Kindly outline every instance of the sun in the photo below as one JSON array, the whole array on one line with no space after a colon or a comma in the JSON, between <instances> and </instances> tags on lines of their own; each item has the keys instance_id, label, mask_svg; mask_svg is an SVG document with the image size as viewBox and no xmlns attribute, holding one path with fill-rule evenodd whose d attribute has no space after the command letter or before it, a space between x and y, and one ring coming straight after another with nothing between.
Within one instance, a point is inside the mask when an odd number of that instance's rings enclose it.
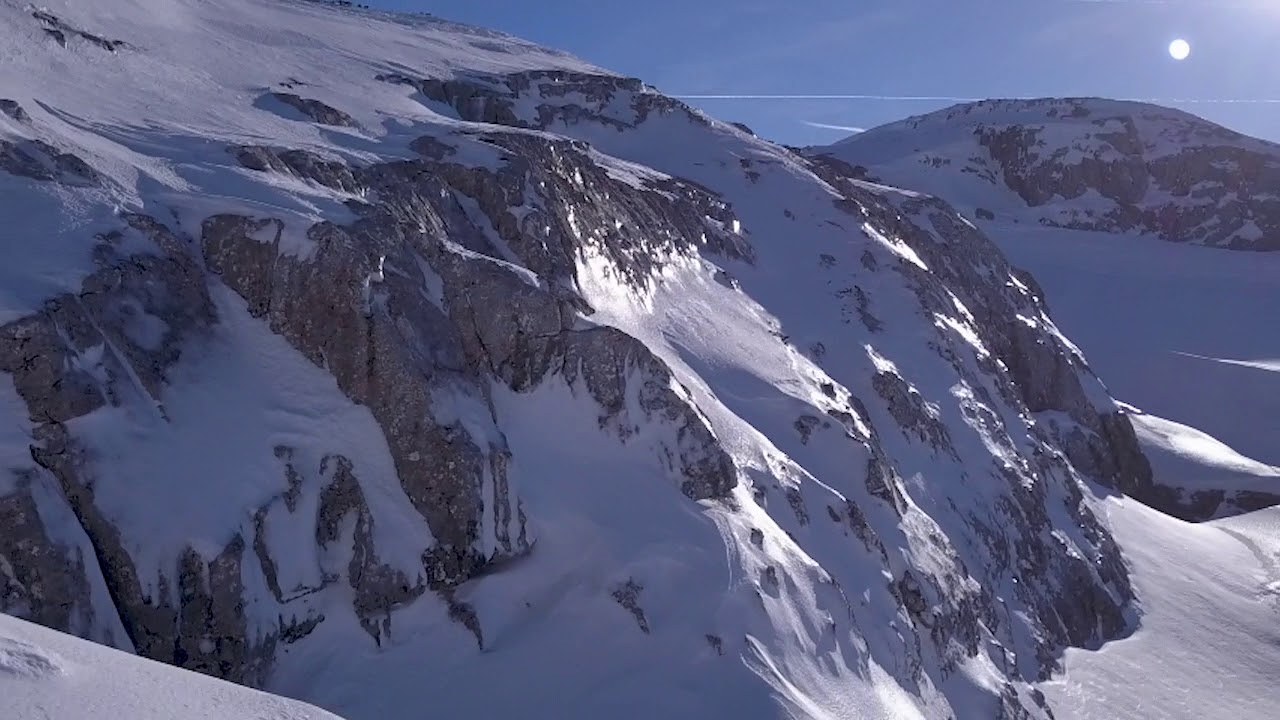
<instances>
[{"instance_id":1,"label":"sun","mask_svg":"<svg viewBox=\"0 0 1280 720\"><path fill-rule=\"evenodd\" d=\"M1191 54L1191 45L1185 40L1180 38L1175 40L1170 44L1168 49L1170 56L1174 59L1179 61L1184 60Z\"/></svg>"}]
</instances>

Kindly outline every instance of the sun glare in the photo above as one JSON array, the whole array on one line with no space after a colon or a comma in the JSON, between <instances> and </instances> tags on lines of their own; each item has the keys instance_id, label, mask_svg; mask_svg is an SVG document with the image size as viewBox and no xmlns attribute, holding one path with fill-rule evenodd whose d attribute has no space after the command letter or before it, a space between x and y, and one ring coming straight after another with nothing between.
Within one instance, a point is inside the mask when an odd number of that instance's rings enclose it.
<instances>
[{"instance_id":1,"label":"sun glare","mask_svg":"<svg viewBox=\"0 0 1280 720\"><path fill-rule=\"evenodd\" d=\"M1169 46L1169 53L1172 58L1179 61L1184 60L1191 54L1191 45L1185 40L1180 38L1173 41Z\"/></svg>"}]
</instances>

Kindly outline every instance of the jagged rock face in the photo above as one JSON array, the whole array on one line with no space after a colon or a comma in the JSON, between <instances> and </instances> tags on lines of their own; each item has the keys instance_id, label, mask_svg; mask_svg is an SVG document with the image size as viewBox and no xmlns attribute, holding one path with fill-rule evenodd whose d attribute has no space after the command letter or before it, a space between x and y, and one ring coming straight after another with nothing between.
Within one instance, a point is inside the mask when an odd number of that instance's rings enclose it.
<instances>
[{"instance_id":1,"label":"jagged rock face","mask_svg":"<svg viewBox=\"0 0 1280 720\"><path fill-rule=\"evenodd\" d=\"M348 228L320 223L307 232L316 247L309 258L290 258L278 249L280 228L270 220L221 215L205 221L201 235L206 265L249 303L250 309L318 365L332 372L346 395L372 410L387 434L402 485L441 545L424 558L431 587L451 586L475 575L485 564L525 552L530 547L518 500L505 476L509 458L496 425L469 427L433 409L433 396L463 392L489 414L488 379L495 376L518 390L536 385L550 372L581 380L608 419L625 418L624 396L631 382L642 382L641 406L646 418L681 426L673 468L693 500L724 496L736 483L733 466L695 411L668 390L671 372L626 334L581 326L578 309L590 311L574 290L580 228L606 229L605 217L625 218L626 233L615 228L594 240L636 283L645 283L663 252L703 239L705 225L695 203L679 203L656 190L638 192L615 181L587 158L583 147L517 135L488 139L511 152L511 162L499 173L428 159L350 169L264 148L234 149L238 159L253 169L285 170L323 185L367 188L375 201L359 209L362 217ZM484 526L496 528L493 538L478 537ZM438 282L434 299L422 290Z\"/></svg>"},{"instance_id":2,"label":"jagged rock face","mask_svg":"<svg viewBox=\"0 0 1280 720\"><path fill-rule=\"evenodd\" d=\"M864 250L857 261L869 275L890 268L902 276L925 315L971 325L979 335L978 352L941 340L931 346L951 373L978 396L964 406L965 422L1023 459L991 473L1007 494L991 506L949 510L964 518L968 540L937 533L904 541L951 559L923 573L895 567L880 538L896 534L892 527L869 522L858 501L848 500L846 514L827 506L833 519L847 520L887 572L899 577L888 589L917 629L932 639L944 672L976 654L985 633L1002 634L1004 647L1022 646L1021 628L1005 626L995 617L998 603L988 589L1023 571L1053 580L1046 589L1017 585L1018 600L1036 619L1035 657L1015 659L1031 677L1055 668L1056 646L1097 644L1125 630L1124 604L1132 595L1118 549L1086 507L1075 482L1063 435L1033 422L1028 430L1034 450L1019 448L1018 425L991 408L1016 407L1027 413L1061 412L1084 428L1077 439L1092 457L1108 457L1107 465L1076 466L1100 481L1128 488L1149 487L1150 470L1141 454L1126 419L1114 409L1078 352L1051 327L1039 297L1020 280L992 243L939 200L896 200L857 182L862 173L839 163L819 161L811 168L840 193L835 206L878 234L908 246L923 262L896 257L886 269L873 249ZM652 158L626 141L628 130L643 131L654 110L677 126L708 127L710 122L680 105L638 90L635 81L567 74L532 73L486 80L467 92L455 81L452 92L432 97L452 104L464 118L553 130L588 140L628 160L644 162ZM972 462L957 448L934 396L926 398L891 365L879 367L869 386L910 445L922 445L970 470ZM851 388L824 386L823 394L848 396L849 409L827 411L845 426L872 420L871 434L845 430L865 443L870 456L865 493L888 506L897 522L908 522L911 493L892 466L903 453L892 439L874 429L876 417ZM877 316L869 292L855 284L837 291L845 323L856 317L869 337L893 330ZM1093 559L1087 561L1064 546L1040 541L1056 524L1050 502L1063 502ZM929 662L918 645L902 670L917 683ZM759 168L772 163L743 157L739 164L749 186L761 183ZM811 522L803 494L790 489L785 495L802 526ZM794 423L804 445L824 422L807 414ZM966 562L970 548L956 542L985 546L980 568ZM809 350L826 368L835 361L820 342ZM840 266L835 255L822 254L818 263L829 270ZM454 97L484 97L483 102L455 102ZM494 86L511 89L509 95L492 91Z\"/></svg>"},{"instance_id":3,"label":"jagged rock face","mask_svg":"<svg viewBox=\"0 0 1280 720\"><path fill-rule=\"evenodd\" d=\"M299 154L232 148L246 167L298 173L321 184L370 188L377 198L352 226L318 223L307 232L315 247L303 258L280 248L280 220L216 214L203 222L200 241L204 273L186 245L148 215L128 215L126 230L145 233L155 246L127 256L116 250L125 232L104 233L96 249L100 270L85 280L80 294L51 301L46 312L8 325L5 364L37 425L35 460L54 475L94 545L113 600L133 644L142 654L252 685L265 683L277 642L296 642L325 619L313 611L253 633L244 615L243 563L252 549L274 599L282 605L345 576L355 593L353 610L367 632L379 642L391 631L390 613L430 589L445 590L530 549L533 540L507 471L512 460L492 416L488 385L492 378L525 390L553 373L582 388L600 405L600 425L624 439L647 423L676 429L667 453L670 472L691 500L724 497L736 484L736 468L696 409L681 395L669 369L636 340L611 328L590 327L580 313L591 309L573 292L577 226L603 228L600 212L626 218L630 232L599 237L600 245L637 284L646 282L662 254L690 242L714 245L699 208L656 189L637 191L612 180L580 147L512 136L523 160L500 173L424 160L342 169ZM280 513L295 515L302 481L289 447L278 447L290 490L257 510L252 528L235 532L222 551L207 561L188 546L157 579L142 578L111 520L94 505L94 462L79 446L68 424L107 405L128 404L133 382L163 414L166 374L192 336L213 331L218 320L205 286L215 276L245 299L250 315L261 318L309 360L333 375L343 393L372 412L385 433L403 492L428 525L437 544L424 550L416 577L380 562L373 536L374 520L349 460L336 454L319 463L323 482L313 520L315 545L322 550L348 541L351 558L344 573L323 574L318 588L283 588L267 534ZM66 608L45 606L29 595L49 583L83 583L72 569L31 564L15 576L5 607L58 627L75 628ZM82 369L82 357L95 347L110 348L96 368ZM724 205L669 182L716 213ZM36 517L24 517L33 539L45 544ZM158 339L140 328L151 318L165 329ZM511 207L529 209L523 224L511 223ZM349 542L340 527L349 516L355 524ZM544 193L513 198L535 186Z\"/></svg>"},{"instance_id":4,"label":"jagged rock face","mask_svg":"<svg viewBox=\"0 0 1280 720\"><path fill-rule=\"evenodd\" d=\"M72 41L84 41L100 49L113 53L129 45L123 41L109 39L78 28L69 24L53 13L43 10L31 10L31 16L40 23L46 36L64 48L68 47L68 43Z\"/></svg>"},{"instance_id":5,"label":"jagged rock face","mask_svg":"<svg viewBox=\"0 0 1280 720\"><path fill-rule=\"evenodd\" d=\"M911 248L920 260L896 262L894 269L908 280L926 314L970 321L983 350L971 363L965 361L962 348L950 343L934 346L971 394L960 407L967 421L1016 448L1016 426L994 409L1005 402L1033 414L1062 413L1076 422L1076 439L1097 457L1107 457L1113 464L1103 468L1081 464L1068 449L1065 456L1047 448L1069 446L1055 426L1033 423L1029 432L1039 446L992 474L1008 483L1008 496L998 500L995 514L981 507L967 517L973 532L990 550L992 559L985 568L969 568L989 588L1010 564L1062 583L1047 595L1023 586L1019 594L1039 615L1049 636L1064 644L1088 646L1124 631L1122 603L1133 594L1117 549L1102 526L1082 504L1079 490L1070 481L1060 486L1079 529L1098 552L1092 563L1037 543L1033 538L1055 526L1046 502L1051 478L1067 470L1067 460L1090 477L1138 494L1151 489L1151 471L1134 438L1128 420L1106 402L1099 408L1096 383L1082 356L1049 325L1039 297L1020 282L995 245L945 203L935 198L882 195L855 180L843 164L818 158L814 168L843 192L838 205ZM920 442L960 459L950 432L937 409L890 367L877 373L871 384L899 426ZM968 611L980 618L992 597L976 598ZM1040 645L1038 661L1053 668L1051 645ZM904 574L900 593L919 582ZM993 398L992 393L1017 392L1017 398ZM1128 436L1114 434L1113 425L1130 429ZM991 384L983 374L1006 380ZM1024 538L1009 548L1009 536ZM961 628L978 621L973 619L957 623ZM1029 485L1026 477L1042 478Z\"/></svg>"},{"instance_id":6,"label":"jagged rock face","mask_svg":"<svg viewBox=\"0 0 1280 720\"><path fill-rule=\"evenodd\" d=\"M89 260L73 283L0 327L0 368L12 376L16 411L29 425L12 466L30 469L28 484L0 485L0 515L19 518L0 543L0 608L97 637L103 607L112 608L136 652L237 681L327 699L326 673L388 681L357 698L369 716L389 713L391 701L465 706L460 688L429 685L466 667L490 678L492 656L532 672L546 642L592 672L616 673L617 657L644 657L642 672L698 673L762 699L743 716L771 717L778 706L837 709L882 677L929 716L1050 717L1028 683L1054 670L1064 646L1094 647L1125 632L1132 593L1119 550L1084 498L1085 479L1140 494L1151 476L1127 424L1077 351L1055 330L1037 290L948 205L866 184L853 167L799 155L707 118L643 86L501 36L428 21L367 22L394 48L431 46L422 56L349 60L377 44L346 39L340 10L308 8L310 38L342 37L349 63L308 72L315 56L287 62L257 86L291 90L246 100L239 73L187 118L157 103L164 131L114 132L111 117L94 126L117 156L58 137L37 103L4 129L75 155L97 174L92 184L10 168L0 181L40 199L73 197L102 215L63 232L82 238ZM87 542L60 542L24 492L35 482L76 521ZM225 1L259 25L302 23L293 6ZM408 647L424 668L408 690L383 677ZM126 26L93 27L83 14L71 26L125 38L131 63L150 58ZM220 44L217 74L254 70ZM590 715L578 693L554 691L568 714ZM162 521L184 508L190 529ZM206 5L172 0L202 18Z\"/></svg>"},{"instance_id":7,"label":"jagged rock face","mask_svg":"<svg viewBox=\"0 0 1280 720\"><path fill-rule=\"evenodd\" d=\"M144 251L125 256L117 247L124 231L105 233L94 251L99 270L84 280L80 293L50 299L42 313L3 326L3 361L33 423L31 457L54 481L86 533L130 644L145 655L249 684L262 683L273 639L255 645L247 633L239 575L245 542L237 535L208 565L194 550L186 547L170 574L158 577L160 592L151 596L118 529L94 503L95 466L68 426L104 407L142 401L163 415L163 390L168 370L181 354L180 345L215 320L201 271L176 237L150 217L135 214L124 217L126 230L144 235L152 244ZM46 593L42 603L31 603L30 616L36 618L65 603L89 603L83 566L59 578L81 588L65 597ZM25 517L31 536L40 537L40 514ZM159 333L147 320L160 324ZM5 608L22 608L20 601ZM72 558L84 551L75 547Z\"/></svg>"},{"instance_id":8,"label":"jagged rock face","mask_svg":"<svg viewBox=\"0 0 1280 720\"><path fill-rule=\"evenodd\" d=\"M911 164L928 167L940 175L1006 188L1029 210L1020 212L1048 225L1109 232L1147 232L1172 241L1248 250L1280 249L1280 147L1246 137L1193 116L1154 106L1089 99L1047 100L991 101L965 105L878 129L829 149L847 161L862 163L887 182L902 182ZM982 213L994 221L1000 213L981 207ZM886 141L900 148L890 152L883 147Z\"/></svg>"}]
</instances>

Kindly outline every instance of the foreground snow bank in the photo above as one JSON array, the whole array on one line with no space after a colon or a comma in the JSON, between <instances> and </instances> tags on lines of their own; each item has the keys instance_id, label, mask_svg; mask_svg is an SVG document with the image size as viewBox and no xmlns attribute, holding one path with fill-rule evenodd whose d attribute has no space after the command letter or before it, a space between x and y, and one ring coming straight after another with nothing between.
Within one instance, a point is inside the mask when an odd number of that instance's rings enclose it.
<instances>
[{"instance_id":1,"label":"foreground snow bank","mask_svg":"<svg viewBox=\"0 0 1280 720\"><path fill-rule=\"evenodd\" d=\"M1142 615L1140 629L1130 638L1109 644L1099 651L1067 650L1063 676L1042 686L1060 720L1119 720L1229 718L1233 720L1274 719L1280 699L1274 679L1280 674L1280 656L1274 651L1280 640L1276 620L1280 605L1280 508L1197 525L1176 520L1128 499L1110 499L1100 506L1130 565Z\"/></svg>"},{"instance_id":2,"label":"foreground snow bank","mask_svg":"<svg viewBox=\"0 0 1280 720\"><path fill-rule=\"evenodd\" d=\"M0 614L0 716L8 720L79 720L83 718L127 718L135 720L334 720L338 717L314 707L144 659Z\"/></svg>"}]
</instances>

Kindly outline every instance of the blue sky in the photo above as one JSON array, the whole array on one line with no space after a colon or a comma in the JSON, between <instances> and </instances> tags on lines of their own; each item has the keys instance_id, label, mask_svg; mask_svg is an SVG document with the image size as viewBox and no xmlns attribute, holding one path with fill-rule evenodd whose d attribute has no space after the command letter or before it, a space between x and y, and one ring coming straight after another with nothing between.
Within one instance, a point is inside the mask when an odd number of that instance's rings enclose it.
<instances>
[{"instance_id":1,"label":"blue sky","mask_svg":"<svg viewBox=\"0 0 1280 720\"><path fill-rule=\"evenodd\" d=\"M1244 132L1280 142L1280 0L650 0L641 3L611 0L369 0L380 7L426 11L453 20L492 27L576 54L598 65L642 79L671 95L843 95L968 97L1078 95L1157 99ZM952 101L871 99L808 100L776 99L693 99L689 101L721 119L745 122L763 136L792 145L831 142L848 133L818 126L866 127L951 105ZM1181 36L1192 44L1192 57L1179 63L1168 57L1168 43ZM1177 103L1181 99L1237 101L1226 103Z\"/></svg>"}]
</instances>

